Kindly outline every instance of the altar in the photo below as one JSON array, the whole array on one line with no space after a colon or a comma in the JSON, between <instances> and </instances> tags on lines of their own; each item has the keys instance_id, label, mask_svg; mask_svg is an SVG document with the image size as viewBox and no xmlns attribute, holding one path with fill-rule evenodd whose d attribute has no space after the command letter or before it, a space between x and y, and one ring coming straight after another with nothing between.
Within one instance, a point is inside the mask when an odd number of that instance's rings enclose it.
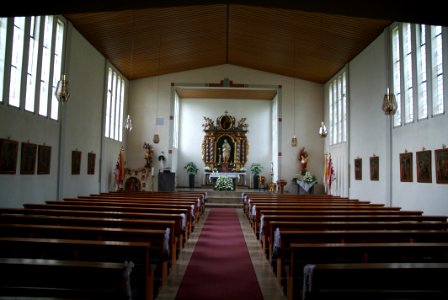
<instances>
[{"instance_id":1,"label":"altar","mask_svg":"<svg viewBox=\"0 0 448 300\"><path fill-rule=\"evenodd\" d=\"M218 178L220 176L226 176L230 177L234 180L236 185L247 185L246 177L246 173L244 172L218 172L204 171L202 184L205 185L209 184L213 184L213 180L214 178Z\"/></svg>"}]
</instances>

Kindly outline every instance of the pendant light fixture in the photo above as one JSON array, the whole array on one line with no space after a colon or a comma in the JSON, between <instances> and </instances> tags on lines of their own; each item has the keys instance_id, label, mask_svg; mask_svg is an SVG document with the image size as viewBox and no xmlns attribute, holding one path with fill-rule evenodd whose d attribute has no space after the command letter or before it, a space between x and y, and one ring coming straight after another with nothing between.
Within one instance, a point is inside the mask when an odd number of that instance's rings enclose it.
<instances>
[{"instance_id":1,"label":"pendant light fixture","mask_svg":"<svg viewBox=\"0 0 448 300\"><path fill-rule=\"evenodd\" d=\"M59 102L64 103L65 103L69 100L70 96L70 92L69 85L67 78L65 74L63 74L61 80L58 81L57 86L55 91L55 95Z\"/></svg>"},{"instance_id":2,"label":"pendant light fixture","mask_svg":"<svg viewBox=\"0 0 448 300\"><path fill-rule=\"evenodd\" d=\"M129 114L128 114L126 119L124 127L126 132L128 133L133 130L132 120Z\"/></svg>"},{"instance_id":3,"label":"pendant light fixture","mask_svg":"<svg viewBox=\"0 0 448 300\"><path fill-rule=\"evenodd\" d=\"M390 93L390 89L388 87L383 99L382 109L386 115L394 115L397 109L397 104L395 96L393 93Z\"/></svg>"},{"instance_id":4,"label":"pendant light fixture","mask_svg":"<svg viewBox=\"0 0 448 300\"><path fill-rule=\"evenodd\" d=\"M322 120L321 125L319 129L319 135L323 138L325 138L327 136L328 132L325 125L323 121Z\"/></svg>"},{"instance_id":5,"label":"pendant light fixture","mask_svg":"<svg viewBox=\"0 0 448 300\"><path fill-rule=\"evenodd\" d=\"M293 110L294 108L293 115L294 118L293 123L293 132L294 134L291 140L291 146L293 147L297 147L297 142L298 144L297 138L295 134L296 126L296 112L295 114L296 106L295 104L296 100L295 96L296 94L296 81L294 76L293 78L294 83L293 96ZM293 67L294 69L296 65L295 62L295 36L294 34L293 48L294 54L293 52L294 58L293 63Z\"/></svg>"},{"instance_id":6,"label":"pendant light fixture","mask_svg":"<svg viewBox=\"0 0 448 300\"><path fill-rule=\"evenodd\" d=\"M157 93L156 98L157 96L156 109L155 127L156 127L155 133L153 137L153 142L154 144L158 144L160 140L160 138L158 132L158 121L157 121L159 110L159 96L160 76L160 69L161 49L161 33L159 33L159 48L158 63L157 82Z\"/></svg>"}]
</instances>

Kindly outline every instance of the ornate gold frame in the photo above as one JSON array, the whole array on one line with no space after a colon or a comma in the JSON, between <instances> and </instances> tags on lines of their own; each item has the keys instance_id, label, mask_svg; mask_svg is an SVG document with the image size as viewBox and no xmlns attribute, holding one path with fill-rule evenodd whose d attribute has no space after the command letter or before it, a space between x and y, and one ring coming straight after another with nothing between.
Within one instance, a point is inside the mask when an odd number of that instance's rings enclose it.
<instances>
[{"instance_id":1,"label":"ornate gold frame","mask_svg":"<svg viewBox=\"0 0 448 300\"><path fill-rule=\"evenodd\" d=\"M227 114L227 110L224 115L219 116L216 120L216 126L212 118L204 117L205 122L203 125L205 134L202 143L202 158L206 167L213 169L215 168L219 170L222 166L220 148L224 139L227 139L231 146L231 157L229 161L231 169L238 170L244 167L244 166L248 160L249 146L246 135L248 129L248 125L243 117L236 125L235 118L232 116Z\"/></svg>"}]
</instances>

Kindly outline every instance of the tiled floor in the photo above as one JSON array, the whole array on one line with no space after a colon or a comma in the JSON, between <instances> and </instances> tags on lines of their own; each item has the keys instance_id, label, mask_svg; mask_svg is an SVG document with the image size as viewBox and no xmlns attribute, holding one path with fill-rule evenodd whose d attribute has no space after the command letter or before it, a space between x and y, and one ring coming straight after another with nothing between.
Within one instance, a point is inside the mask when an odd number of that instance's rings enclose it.
<instances>
[{"instance_id":1,"label":"tiled floor","mask_svg":"<svg viewBox=\"0 0 448 300\"><path fill-rule=\"evenodd\" d=\"M277 283L274 274L271 269L267 260L263 255L260 245L255 236L246 217L245 217L241 208L236 208L241 225L241 226L252 261L262 292L264 299L269 300L281 300L286 299L283 293ZM210 208L207 208L202 219L200 221L184 247L176 264L169 276L167 286L163 287L155 300L168 300L175 299L177 291L187 267L202 228L202 226L209 212Z\"/></svg>"}]
</instances>

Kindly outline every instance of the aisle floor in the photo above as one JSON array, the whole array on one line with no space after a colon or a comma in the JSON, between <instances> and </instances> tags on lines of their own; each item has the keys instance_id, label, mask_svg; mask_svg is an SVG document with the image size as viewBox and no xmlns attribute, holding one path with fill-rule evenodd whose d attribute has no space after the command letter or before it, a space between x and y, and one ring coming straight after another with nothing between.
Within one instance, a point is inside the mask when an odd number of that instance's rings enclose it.
<instances>
[{"instance_id":1,"label":"aisle floor","mask_svg":"<svg viewBox=\"0 0 448 300\"><path fill-rule=\"evenodd\" d=\"M282 291L278 285L274 274L269 265L269 263L263 255L260 245L255 236L250 226L249 222L245 216L241 208L236 208L237 212L248 249L254 268L264 299L275 300L282 300L286 299ZM179 287L189 262L203 225L210 209L211 208L206 208L204 215L196 226L194 231L181 252L178 260L175 266L168 276L168 281L166 286L162 288L157 297L156 300L171 300L175 299Z\"/></svg>"}]
</instances>

